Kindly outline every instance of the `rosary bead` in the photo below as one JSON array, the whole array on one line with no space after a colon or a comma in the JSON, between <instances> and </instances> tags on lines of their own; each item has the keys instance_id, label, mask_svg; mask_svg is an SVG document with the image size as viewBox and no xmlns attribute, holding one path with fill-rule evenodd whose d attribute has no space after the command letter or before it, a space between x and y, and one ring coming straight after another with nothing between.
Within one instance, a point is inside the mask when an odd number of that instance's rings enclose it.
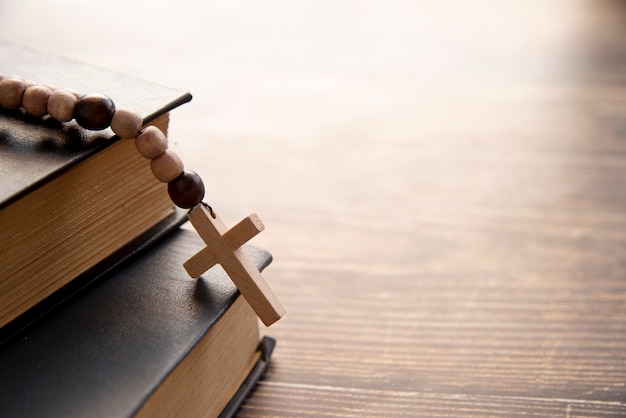
<instances>
[{"instance_id":1,"label":"rosary bead","mask_svg":"<svg viewBox=\"0 0 626 418\"><path fill-rule=\"evenodd\" d=\"M168 184L168 193L173 203L177 206L184 209L190 209L201 203L204 198L205 190L203 182L199 175L194 172L186 169L182 174L170 182Z\"/></svg>"},{"instance_id":2,"label":"rosary bead","mask_svg":"<svg viewBox=\"0 0 626 418\"><path fill-rule=\"evenodd\" d=\"M174 152L168 149L168 141L166 135L157 127L149 126L142 130L143 120L139 113L126 109L116 109L114 103L109 97L99 94L80 95L74 91L67 89L59 89L50 85L38 85L31 81L26 81L18 77L6 77L0 73L0 106L7 109L16 109L23 108L26 113L39 117L48 116L60 122L67 122L73 119L83 128L91 130L102 130L110 126L113 132L122 139L134 139L138 153L145 158L151 160L151 169L156 179L168 185L168 193L173 203L180 208L191 209L202 202L205 192L204 185L199 175L192 171L185 170L180 157Z\"/></svg>"},{"instance_id":3,"label":"rosary bead","mask_svg":"<svg viewBox=\"0 0 626 418\"><path fill-rule=\"evenodd\" d=\"M26 83L24 80L14 77L5 77L0 82L0 106L7 109L19 109L22 104L22 100L26 87Z\"/></svg>"},{"instance_id":4,"label":"rosary bead","mask_svg":"<svg viewBox=\"0 0 626 418\"><path fill-rule=\"evenodd\" d=\"M143 123L142 117L136 112L126 109L117 109L115 112L111 121L111 128L116 135L123 139L130 139L135 138L140 130Z\"/></svg>"},{"instance_id":5,"label":"rosary bead","mask_svg":"<svg viewBox=\"0 0 626 418\"><path fill-rule=\"evenodd\" d=\"M161 130L153 126L149 126L144 129L142 133L135 138L135 145L139 154L147 159L155 159L166 151L167 147L167 138Z\"/></svg>"},{"instance_id":6,"label":"rosary bead","mask_svg":"<svg viewBox=\"0 0 626 418\"><path fill-rule=\"evenodd\" d=\"M115 110L115 106L113 102L109 97L99 94L85 94L76 103L74 110L74 117L79 125L86 129L93 130L103 130L110 126Z\"/></svg>"},{"instance_id":7,"label":"rosary bead","mask_svg":"<svg viewBox=\"0 0 626 418\"><path fill-rule=\"evenodd\" d=\"M151 161L151 168L154 175L158 180L164 183L168 183L170 182L183 173L183 163L177 154L170 150L167 150L156 158Z\"/></svg>"},{"instance_id":8,"label":"rosary bead","mask_svg":"<svg viewBox=\"0 0 626 418\"><path fill-rule=\"evenodd\" d=\"M35 85L27 88L24 94L22 102L22 106L28 114L39 117L45 116L48 112L47 107L49 98L52 91L47 87L40 85Z\"/></svg>"},{"instance_id":9,"label":"rosary bead","mask_svg":"<svg viewBox=\"0 0 626 418\"><path fill-rule=\"evenodd\" d=\"M54 89L50 95L48 100L47 107L48 114L53 118L60 122L67 122L73 119L74 110L77 100L76 96L72 93L63 89Z\"/></svg>"}]
</instances>

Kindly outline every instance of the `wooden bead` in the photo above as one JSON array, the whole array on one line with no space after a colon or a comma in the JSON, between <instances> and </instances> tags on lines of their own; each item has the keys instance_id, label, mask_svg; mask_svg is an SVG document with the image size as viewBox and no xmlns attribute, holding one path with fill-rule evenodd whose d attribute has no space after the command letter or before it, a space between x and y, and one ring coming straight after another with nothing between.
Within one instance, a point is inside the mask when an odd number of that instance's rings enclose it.
<instances>
[{"instance_id":1,"label":"wooden bead","mask_svg":"<svg viewBox=\"0 0 626 418\"><path fill-rule=\"evenodd\" d=\"M22 105L22 100L26 87L25 81L16 77L4 77L0 82L0 106L7 109L19 109Z\"/></svg>"},{"instance_id":2,"label":"wooden bead","mask_svg":"<svg viewBox=\"0 0 626 418\"><path fill-rule=\"evenodd\" d=\"M74 117L79 125L86 129L93 130L103 130L110 126L111 122L115 112L115 106L112 100L107 96L100 94L85 94L76 103L74 110Z\"/></svg>"},{"instance_id":3,"label":"wooden bead","mask_svg":"<svg viewBox=\"0 0 626 418\"><path fill-rule=\"evenodd\" d=\"M57 89L52 91L48 99L47 108L48 114L53 118L61 122L67 122L73 119L73 115L76 102L78 100L75 95L68 91L63 89Z\"/></svg>"},{"instance_id":4,"label":"wooden bead","mask_svg":"<svg viewBox=\"0 0 626 418\"><path fill-rule=\"evenodd\" d=\"M189 170L185 170L182 174L170 182L168 184L168 193L173 203L177 206L184 209L190 209L201 203L204 197L205 191L204 185L202 180L198 174Z\"/></svg>"},{"instance_id":5,"label":"wooden bead","mask_svg":"<svg viewBox=\"0 0 626 418\"><path fill-rule=\"evenodd\" d=\"M140 130L143 123L143 118L136 112L126 109L117 109L114 114L111 123L111 128L116 135L123 139L131 139L136 137Z\"/></svg>"},{"instance_id":6,"label":"wooden bead","mask_svg":"<svg viewBox=\"0 0 626 418\"><path fill-rule=\"evenodd\" d=\"M161 130L153 126L149 126L144 129L142 133L135 138L135 145L139 154L147 159L155 159L166 151L167 147L167 138Z\"/></svg>"},{"instance_id":7,"label":"wooden bead","mask_svg":"<svg viewBox=\"0 0 626 418\"><path fill-rule=\"evenodd\" d=\"M39 117L42 117L48 114L47 106L49 97L52 92L49 88L41 85L35 85L27 88L24 94L22 102L22 106L28 114Z\"/></svg>"},{"instance_id":8,"label":"wooden bead","mask_svg":"<svg viewBox=\"0 0 626 418\"><path fill-rule=\"evenodd\" d=\"M170 150L167 150L156 158L151 161L151 168L154 175L158 180L164 183L168 183L170 182L183 173L184 166L177 154Z\"/></svg>"}]
</instances>

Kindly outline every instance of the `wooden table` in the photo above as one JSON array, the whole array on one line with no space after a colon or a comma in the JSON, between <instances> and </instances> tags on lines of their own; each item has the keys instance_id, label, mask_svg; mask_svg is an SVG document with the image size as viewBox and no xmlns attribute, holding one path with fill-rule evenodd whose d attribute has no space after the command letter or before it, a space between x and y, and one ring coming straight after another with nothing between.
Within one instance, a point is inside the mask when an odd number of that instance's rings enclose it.
<instances>
[{"instance_id":1,"label":"wooden table","mask_svg":"<svg viewBox=\"0 0 626 418\"><path fill-rule=\"evenodd\" d=\"M239 416L501 416L626 417L626 6L618 1L429 2L289 1L251 2L126 2L25 2L9 0L0 3L0 37L51 50L193 92L195 101L172 114L171 135L185 163L206 178L209 200L229 224L256 210L268 227L254 242L273 251L276 260L265 276L288 308L288 315L266 332L279 340L270 370Z\"/></svg>"}]
</instances>

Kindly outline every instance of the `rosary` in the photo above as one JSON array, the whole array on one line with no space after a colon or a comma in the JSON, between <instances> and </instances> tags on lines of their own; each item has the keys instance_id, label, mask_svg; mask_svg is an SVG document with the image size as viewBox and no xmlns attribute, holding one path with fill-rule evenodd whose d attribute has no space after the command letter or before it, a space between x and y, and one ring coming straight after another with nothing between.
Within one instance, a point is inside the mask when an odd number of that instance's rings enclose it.
<instances>
[{"instance_id":1,"label":"rosary","mask_svg":"<svg viewBox=\"0 0 626 418\"><path fill-rule=\"evenodd\" d=\"M258 215L252 214L230 229L226 227L210 206L203 202L205 191L202 179L195 172L185 169L179 156L169 149L166 135L153 125L142 129L143 119L138 113L128 109L116 109L114 102L107 96L100 94L79 95L71 91L27 82L17 77L4 77L0 74L0 107L7 109L21 109L28 114L37 117L49 117L61 122L68 122L74 119L82 127L89 130L102 130L109 127L122 140L134 140L138 154L151 161L151 170L157 180L167 184L169 197L176 206L189 210L187 217L207 246L184 263L184 267L190 276L196 278L216 264L220 264L266 327L272 324L285 314L284 308L253 263L240 247L265 228Z\"/></svg>"}]
</instances>

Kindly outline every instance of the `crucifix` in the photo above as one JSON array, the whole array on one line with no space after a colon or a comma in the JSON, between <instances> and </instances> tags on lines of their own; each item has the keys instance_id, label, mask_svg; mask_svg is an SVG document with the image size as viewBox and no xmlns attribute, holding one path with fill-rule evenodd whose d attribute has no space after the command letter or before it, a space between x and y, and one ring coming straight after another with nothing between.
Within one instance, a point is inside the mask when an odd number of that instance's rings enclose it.
<instances>
[{"instance_id":1,"label":"crucifix","mask_svg":"<svg viewBox=\"0 0 626 418\"><path fill-rule=\"evenodd\" d=\"M184 263L184 267L191 277L196 278L216 264L220 264L264 324L268 326L274 323L285 314L285 310L280 302L253 263L240 247L265 228L257 214L250 215L229 230L215 213L203 204L199 204L189 212L188 218L207 246Z\"/></svg>"}]
</instances>

